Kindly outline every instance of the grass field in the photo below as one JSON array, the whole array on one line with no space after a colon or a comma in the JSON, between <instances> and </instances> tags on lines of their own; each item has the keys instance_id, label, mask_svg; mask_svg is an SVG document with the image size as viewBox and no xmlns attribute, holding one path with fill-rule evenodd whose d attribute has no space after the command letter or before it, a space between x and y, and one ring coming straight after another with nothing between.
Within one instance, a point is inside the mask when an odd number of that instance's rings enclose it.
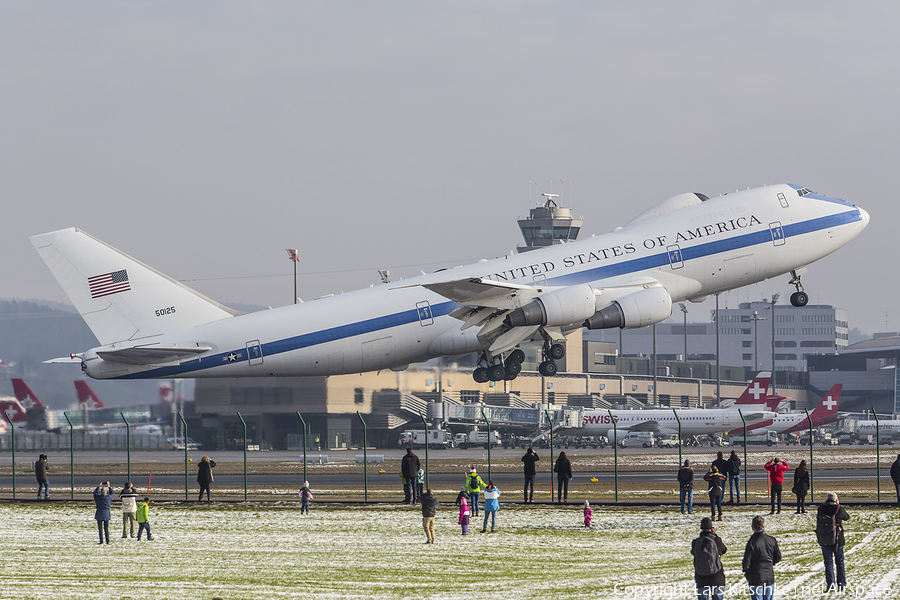
<instances>
[{"instance_id":1,"label":"grass field","mask_svg":"<svg viewBox=\"0 0 900 600\"><path fill-rule=\"evenodd\" d=\"M0 581L0 598L103 599L414 598L693 598L690 540L697 535L702 510L687 518L671 510L639 508L595 508L593 528L582 527L580 508L548 506L502 506L497 534L480 534L473 521L472 535L461 537L451 498L439 506L435 545L425 545L419 508L396 505L312 505L312 514L301 516L295 503L185 505L163 503L152 507L153 542L121 539L119 521L113 520L111 545L98 545L92 503L1 504L0 554L4 563ZM900 598L900 510L852 508L847 530L848 598ZM825 582L811 516L788 513L767 519L769 532L778 538L785 558L776 570L782 598L828 598L805 588ZM750 509L729 509L718 530L729 549L724 561L728 584L736 586L728 598L746 597L739 564L749 533Z\"/></svg>"}]
</instances>

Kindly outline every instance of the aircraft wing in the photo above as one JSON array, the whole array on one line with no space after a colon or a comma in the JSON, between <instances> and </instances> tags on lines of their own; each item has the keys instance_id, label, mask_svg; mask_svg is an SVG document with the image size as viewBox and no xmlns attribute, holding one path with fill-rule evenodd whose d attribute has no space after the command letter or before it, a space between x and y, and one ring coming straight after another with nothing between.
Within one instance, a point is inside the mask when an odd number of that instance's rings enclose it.
<instances>
[{"instance_id":1,"label":"aircraft wing","mask_svg":"<svg viewBox=\"0 0 900 600\"><path fill-rule=\"evenodd\" d=\"M622 428L623 431L634 432L642 432L642 431L658 433L660 431L660 427L658 421L651 419L626 427L628 428Z\"/></svg>"},{"instance_id":2,"label":"aircraft wing","mask_svg":"<svg viewBox=\"0 0 900 600\"><path fill-rule=\"evenodd\" d=\"M211 347L154 347L133 347L109 350L103 350L96 352L100 357L108 361L132 365L147 365L167 363L185 359L195 358L211 350Z\"/></svg>"},{"instance_id":3,"label":"aircraft wing","mask_svg":"<svg viewBox=\"0 0 900 600\"><path fill-rule=\"evenodd\" d=\"M530 300L539 294L538 290L531 286L486 280L481 278L469 278L422 285L424 287L460 304L471 306L507 309L518 308L522 303Z\"/></svg>"}]
</instances>

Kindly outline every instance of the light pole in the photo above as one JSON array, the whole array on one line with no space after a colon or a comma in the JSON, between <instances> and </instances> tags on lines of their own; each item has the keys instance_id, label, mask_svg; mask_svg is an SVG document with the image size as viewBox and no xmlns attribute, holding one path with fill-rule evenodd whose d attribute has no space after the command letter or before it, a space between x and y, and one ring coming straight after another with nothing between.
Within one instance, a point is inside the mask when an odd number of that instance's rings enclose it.
<instances>
[{"instance_id":1,"label":"light pole","mask_svg":"<svg viewBox=\"0 0 900 600\"><path fill-rule=\"evenodd\" d=\"M684 334L684 353L683 362L687 363L688 359L687 334L687 316L688 312L684 303L680 303L679 305L682 312L683 312Z\"/></svg>"},{"instance_id":2,"label":"light pole","mask_svg":"<svg viewBox=\"0 0 900 600\"><path fill-rule=\"evenodd\" d=\"M290 248L286 250L293 265L294 286L293 303L296 304L298 303L297 275L297 265L300 261L298 253L296 249Z\"/></svg>"},{"instance_id":3,"label":"light pole","mask_svg":"<svg viewBox=\"0 0 900 600\"><path fill-rule=\"evenodd\" d=\"M720 400L721 396L720 391L720 331L719 308L719 293L715 293L715 299L716 303L715 312L716 340L716 406L720 407ZM702 397L701 399L701 406L702 404Z\"/></svg>"},{"instance_id":4,"label":"light pole","mask_svg":"<svg viewBox=\"0 0 900 600\"><path fill-rule=\"evenodd\" d=\"M775 306L780 296L780 293L775 293L771 298L771 308L772 330L772 367L771 382L773 395L776 394L775 388L776 384L776 351L775 334L776 330L775 325L776 318L775 317Z\"/></svg>"},{"instance_id":5,"label":"light pole","mask_svg":"<svg viewBox=\"0 0 900 600\"><path fill-rule=\"evenodd\" d=\"M750 320L754 322L754 372L759 372L758 347L758 322L762 320L767 320L763 317L760 317L757 311L753 311L751 315Z\"/></svg>"}]
</instances>

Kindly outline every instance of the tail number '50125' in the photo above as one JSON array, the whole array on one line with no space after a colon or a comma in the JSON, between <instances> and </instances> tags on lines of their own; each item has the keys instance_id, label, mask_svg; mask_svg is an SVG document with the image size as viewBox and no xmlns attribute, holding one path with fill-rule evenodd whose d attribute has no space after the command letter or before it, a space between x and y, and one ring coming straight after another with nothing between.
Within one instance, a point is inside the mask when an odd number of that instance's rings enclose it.
<instances>
[{"instance_id":1,"label":"tail number '50125'","mask_svg":"<svg viewBox=\"0 0 900 600\"><path fill-rule=\"evenodd\" d=\"M155 313L158 317L176 313L176 310L174 306L171 307L169 307L155 310Z\"/></svg>"}]
</instances>

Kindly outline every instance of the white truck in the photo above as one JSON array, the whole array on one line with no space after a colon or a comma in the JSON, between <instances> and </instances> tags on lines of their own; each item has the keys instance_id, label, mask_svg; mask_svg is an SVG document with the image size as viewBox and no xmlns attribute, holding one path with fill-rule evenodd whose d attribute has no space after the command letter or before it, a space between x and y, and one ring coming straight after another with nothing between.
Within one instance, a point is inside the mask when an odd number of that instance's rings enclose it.
<instances>
[{"instance_id":1,"label":"white truck","mask_svg":"<svg viewBox=\"0 0 900 600\"><path fill-rule=\"evenodd\" d=\"M618 442L620 447L637 447L650 448L656 446L656 439L653 432L645 431L641 431L639 432L619 432L619 438Z\"/></svg>"},{"instance_id":2,"label":"white truck","mask_svg":"<svg viewBox=\"0 0 900 600\"><path fill-rule=\"evenodd\" d=\"M489 432L476 430L472 430L467 433L457 433L454 438L455 445L461 449L465 449L471 447L479 447L488 448L490 439L490 445L495 447L500 446L502 442L500 434L496 431Z\"/></svg>"},{"instance_id":3,"label":"white truck","mask_svg":"<svg viewBox=\"0 0 900 600\"><path fill-rule=\"evenodd\" d=\"M422 429L415 430L406 430L401 433L399 439L399 447L423 448L427 445L430 449L445 449L451 446L451 433L447 431L439 429L428 429L426 438L426 430Z\"/></svg>"}]
</instances>

